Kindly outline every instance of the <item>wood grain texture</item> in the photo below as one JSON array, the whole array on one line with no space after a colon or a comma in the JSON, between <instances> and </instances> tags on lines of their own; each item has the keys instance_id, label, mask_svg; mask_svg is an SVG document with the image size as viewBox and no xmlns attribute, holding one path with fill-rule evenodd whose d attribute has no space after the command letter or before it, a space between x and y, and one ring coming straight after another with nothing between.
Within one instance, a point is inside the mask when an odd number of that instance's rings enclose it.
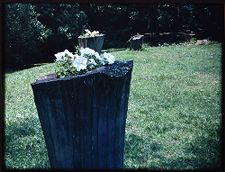
<instances>
[{"instance_id":1,"label":"wood grain texture","mask_svg":"<svg viewBox=\"0 0 225 172\"><path fill-rule=\"evenodd\" d=\"M80 76L61 79L39 80L32 84L35 102L42 127L48 152L50 163L52 168L61 169L71 168L76 169L82 168L89 169L110 169L123 168L124 146L124 138L129 95L132 69L133 65L133 61L121 62L116 62L110 66L101 67L96 70Z\"/></svg>"}]
</instances>

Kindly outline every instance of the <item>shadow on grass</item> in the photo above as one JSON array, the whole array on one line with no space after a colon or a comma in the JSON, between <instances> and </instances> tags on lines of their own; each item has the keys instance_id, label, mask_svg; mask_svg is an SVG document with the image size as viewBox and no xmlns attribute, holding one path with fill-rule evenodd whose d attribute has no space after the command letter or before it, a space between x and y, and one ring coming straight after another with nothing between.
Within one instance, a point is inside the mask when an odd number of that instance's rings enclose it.
<instances>
[{"instance_id":1,"label":"shadow on grass","mask_svg":"<svg viewBox=\"0 0 225 172\"><path fill-rule=\"evenodd\" d=\"M175 169L173 168L180 169L188 169L209 170L216 170L220 171L222 169L221 148L221 143L211 137L207 138L201 137L199 138L193 142L187 145L184 149L185 154L189 155L192 154L192 156L191 157L181 156L179 158L168 161L169 160L162 161L162 165L171 169Z\"/></svg>"},{"instance_id":2,"label":"shadow on grass","mask_svg":"<svg viewBox=\"0 0 225 172\"><path fill-rule=\"evenodd\" d=\"M135 165L139 166L140 165L144 168L145 165L147 169L148 163L149 154L153 155L156 158L161 158L160 153L163 148L164 147L160 144L153 141L147 141L143 139L143 138L139 136L134 134L129 134L131 135L127 135L125 141L125 158L128 164L126 164L125 168L130 168L135 167ZM157 169L157 167L153 167L151 168ZM132 162L131 164L128 162Z\"/></svg>"},{"instance_id":3,"label":"shadow on grass","mask_svg":"<svg viewBox=\"0 0 225 172\"><path fill-rule=\"evenodd\" d=\"M39 125L38 119L31 117L33 118L29 118L18 121L14 121L9 124L5 126L4 149L4 164L5 168L21 169L32 168L36 169L43 168L49 168L49 161L47 155L47 150L45 146L44 139L42 132Z\"/></svg>"},{"instance_id":4,"label":"shadow on grass","mask_svg":"<svg viewBox=\"0 0 225 172\"><path fill-rule=\"evenodd\" d=\"M15 141L17 139L24 137L36 135L37 133L40 134L39 130L39 127L37 127L39 121L36 120L38 119L32 118L28 119L25 119L27 120L13 122L6 126L5 127L5 142L6 144L10 144L10 143Z\"/></svg>"},{"instance_id":5,"label":"shadow on grass","mask_svg":"<svg viewBox=\"0 0 225 172\"><path fill-rule=\"evenodd\" d=\"M199 138L195 141L189 144L185 144L184 151L184 155L179 155L169 160L165 155L164 145L150 140L145 140L139 136L134 134L126 135L125 144L125 168L147 168L153 170L163 169L178 170L190 169L203 170L220 170L222 167L220 143L216 140L212 138ZM193 156L186 156L191 155Z\"/></svg>"},{"instance_id":6,"label":"shadow on grass","mask_svg":"<svg viewBox=\"0 0 225 172\"><path fill-rule=\"evenodd\" d=\"M42 62L44 63L40 63L25 65L21 66L7 67L4 68L4 73L7 74L13 73L18 71L27 69L40 66L51 63L49 62Z\"/></svg>"}]
</instances>

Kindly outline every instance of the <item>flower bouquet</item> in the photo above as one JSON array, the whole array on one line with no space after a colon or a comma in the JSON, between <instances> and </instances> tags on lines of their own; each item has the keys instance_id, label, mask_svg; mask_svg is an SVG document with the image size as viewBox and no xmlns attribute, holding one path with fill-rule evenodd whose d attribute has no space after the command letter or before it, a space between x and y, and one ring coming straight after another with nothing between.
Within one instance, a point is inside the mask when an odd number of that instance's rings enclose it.
<instances>
[{"instance_id":1,"label":"flower bouquet","mask_svg":"<svg viewBox=\"0 0 225 172\"><path fill-rule=\"evenodd\" d=\"M84 34L79 36L78 38L86 38L100 36L104 36L104 34L100 33L98 32L100 31L95 31L91 32L91 31L87 29L83 30L86 32Z\"/></svg>"},{"instance_id":2,"label":"flower bouquet","mask_svg":"<svg viewBox=\"0 0 225 172\"><path fill-rule=\"evenodd\" d=\"M62 52L55 54L56 60L56 72L57 78L63 78L63 77L76 75L83 74L87 72L97 68L101 66L108 65L114 63L115 59L115 57L111 54L106 52L102 54L100 54L89 48L82 48L77 50L77 53L74 54L68 51L67 49Z\"/></svg>"}]
</instances>

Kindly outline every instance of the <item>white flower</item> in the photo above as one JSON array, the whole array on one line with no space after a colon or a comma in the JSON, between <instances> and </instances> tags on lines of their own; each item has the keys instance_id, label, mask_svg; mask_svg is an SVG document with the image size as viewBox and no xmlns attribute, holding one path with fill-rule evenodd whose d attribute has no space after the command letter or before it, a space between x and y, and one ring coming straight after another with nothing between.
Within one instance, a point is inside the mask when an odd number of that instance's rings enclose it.
<instances>
[{"instance_id":1,"label":"white flower","mask_svg":"<svg viewBox=\"0 0 225 172\"><path fill-rule=\"evenodd\" d=\"M87 65L89 70L91 70L95 68L97 67L95 66L99 66L98 65L94 59L90 59L89 58L88 63Z\"/></svg>"},{"instance_id":2,"label":"white flower","mask_svg":"<svg viewBox=\"0 0 225 172\"><path fill-rule=\"evenodd\" d=\"M68 57L74 58L74 55L66 49L64 51L65 55L70 56Z\"/></svg>"},{"instance_id":3,"label":"white flower","mask_svg":"<svg viewBox=\"0 0 225 172\"><path fill-rule=\"evenodd\" d=\"M85 29L85 31L87 35L91 35L91 31L87 29Z\"/></svg>"},{"instance_id":4,"label":"white flower","mask_svg":"<svg viewBox=\"0 0 225 172\"><path fill-rule=\"evenodd\" d=\"M55 53L56 61L60 61L65 60L66 56L71 57L69 58L74 59L74 55L66 49L65 48L64 52L60 52L56 54Z\"/></svg>"},{"instance_id":5,"label":"white flower","mask_svg":"<svg viewBox=\"0 0 225 172\"><path fill-rule=\"evenodd\" d=\"M65 54L65 52L60 52L54 55L56 57L56 61L60 61L64 60Z\"/></svg>"},{"instance_id":6,"label":"white flower","mask_svg":"<svg viewBox=\"0 0 225 172\"><path fill-rule=\"evenodd\" d=\"M77 70L78 71L87 69L87 59L85 57L79 56L78 57L77 56L73 62L73 65Z\"/></svg>"},{"instance_id":7,"label":"white flower","mask_svg":"<svg viewBox=\"0 0 225 172\"><path fill-rule=\"evenodd\" d=\"M99 53L94 51L93 49L87 48L82 48L81 47L80 52L81 55L71 53L66 49L62 52L55 54L56 60L57 61L63 61L68 65L63 66L68 70L71 70L71 73L76 74L79 74L81 70L82 72L83 73L87 73L85 72L92 70L97 68L95 67L101 66L106 64L110 64L114 63L115 59L114 56L109 53L105 53L100 55ZM62 65L61 67L59 63L59 72L63 72L64 69L61 69ZM59 74L59 77L63 77L67 76L67 74ZM72 70L73 68L74 66L76 70L76 71Z\"/></svg>"},{"instance_id":8,"label":"white flower","mask_svg":"<svg viewBox=\"0 0 225 172\"><path fill-rule=\"evenodd\" d=\"M106 52L101 55L101 56L105 62L106 64L110 64L114 63L115 59L115 57L109 53L106 53Z\"/></svg>"},{"instance_id":9,"label":"white flower","mask_svg":"<svg viewBox=\"0 0 225 172\"><path fill-rule=\"evenodd\" d=\"M97 36L99 35L99 31L95 31L91 32L90 30L86 29L85 30L86 34L85 32L84 36L88 37L88 36L92 37Z\"/></svg>"},{"instance_id":10,"label":"white flower","mask_svg":"<svg viewBox=\"0 0 225 172\"><path fill-rule=\"evenodd\" d=\"M96 59L100 60L101 62L102 60L102 59L97 51L96 53L95 51L94 57L95 55Z\"/></svg>"},{"instance_id":11,"label":"white flower","mask_svg":"<svg viewBox=\"0 0 225 172\"><path fill-rule=\"evenodd\" d=\"M99 31L93 31L90 36L94 37L95 36L99 35Z\"/></svg>"},{"instance_id":12,"label":"white flower","mask_svg":"<svg viewBox=\"0 0 225 172\"><path fill-rule=\"evenodd\" d=\"M94 59L98 59L101 63L103 63L103 59L100 57L99 53L94 51L93 49L87 48L83 48L80 50L81 56L85 57L84 56L90 55L88 56L93 56L96 58Z\"/></svg>"},{"instance_id":13,"label":"white flower","mask_svg":"<svg viewBox=\"0 0 225 172\"><path fill-rule=\"evenodd\" d=\"M88 55L95 55L96 53L93 49L87 48L81 48L80 50L81 56Z\"/></svg>"},{"instance_id":14,"label":"white flower","mask_svg":"<svg viewBox=\"0 0 225 172\"><path fill-rule=\"evenodd\" d=\"M89 60L88 64L96 66L97 64L94 59L89 59Z\"/></svg>"},{"instance_id":15,"label":"white flower","mask_svg":"<svg viewBox=\"0 0 225 172\"><path fill-rule=\"evenodd\" d=\"M73 58L70 59L73 61L77 58L79 58L79 55L77 54L75 54Z\"/></svg>"}]
</instances>

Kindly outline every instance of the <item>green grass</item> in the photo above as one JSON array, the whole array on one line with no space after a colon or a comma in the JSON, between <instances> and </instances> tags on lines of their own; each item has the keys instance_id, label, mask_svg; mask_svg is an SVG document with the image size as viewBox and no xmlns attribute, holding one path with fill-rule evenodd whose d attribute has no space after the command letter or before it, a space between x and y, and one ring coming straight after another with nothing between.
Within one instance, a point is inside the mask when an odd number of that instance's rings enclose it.
<instances>
[{"instance_id":1,"label":"green grass","mask_svg":"<svg viewBox=\"0 0 225 172\"><path fill-rule=\"evenodd\" d=\"M133 59L134 63L128 111L125 142L125 168L173 169L188 169L211 168L219 167L221 154L220 147L221 113L220 109L221 89L221 44L217 43L213 43L208 45L202 45L198 46L185 44L156 47L148 47L146 44L142 51L133 51L127 50L111 52L116 58L121 60L128 59ZM33 95L30 84L36 80L39 76L54 72L53 63L41 66L6 74L5 81L5 146L5 163L7 168L49 168L47 152L39 120L33 99Z\"/></svg>"}]
</instances>

